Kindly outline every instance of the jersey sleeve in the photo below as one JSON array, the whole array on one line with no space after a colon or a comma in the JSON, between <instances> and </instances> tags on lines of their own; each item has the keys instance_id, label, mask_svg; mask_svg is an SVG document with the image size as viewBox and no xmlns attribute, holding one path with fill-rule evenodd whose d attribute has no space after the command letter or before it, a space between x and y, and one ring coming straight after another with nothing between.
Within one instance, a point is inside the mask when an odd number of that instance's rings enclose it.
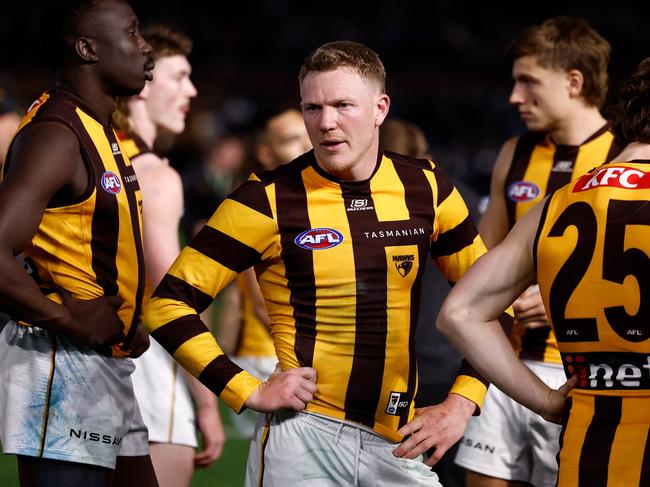
<instances>
[{"instance_id":1,"label":"jersey sleeve","mask_svg":"<svg viewBox=\"0 0 650 487\"><path fill-rule=\"evenodd\" d=\"M472 220L467 206L460 193L439 168L434 166L435 188L436 201L434 229L430 254L440 270L452 286L458 281L475 261L487 251L485 246ZM460 395L472 401L480 408L487 391L488 381L463 358L459 373L450 391ZM512 326L513 312L511 308L498 319L508 334Z\"/></svg>"},{"instance_id":2,"label":"jersey sleeve","mask_svg":"<svg viewBox=\"0 0 650 487\"><path fill-rule=\"evenodd\" d=\"M269 257L277 249L277 228L263 184L253 176L249 180L228 196L218 208L203 229L183 249L155 291L145 312L144 321L152 336L187 370L209 388L234 410L239 412L248 397L261 382L244 371L227 358L209 330L198 315L209 306L217 294L231 282L237 274Z\"/></svg>"}]
</instances>

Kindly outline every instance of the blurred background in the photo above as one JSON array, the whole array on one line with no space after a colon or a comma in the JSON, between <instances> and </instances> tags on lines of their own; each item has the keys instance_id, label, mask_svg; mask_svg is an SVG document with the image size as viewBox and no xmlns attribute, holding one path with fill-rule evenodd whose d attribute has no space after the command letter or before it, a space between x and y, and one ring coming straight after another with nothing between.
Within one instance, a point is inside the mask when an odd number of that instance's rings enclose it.
<instances>
[{"instance_id":1,"label":"blurred background","mask_svg":"<svg viewBox=\"0 0 650 487\"><path fill-rule=\"evenodd\" d=\"M488 193L490 172L501 145L507 138L525 132L515 109L507 104L512 76L502 55L511 39L522 29L556 15L580 16L588 20L611 44L610 89L604 111L615 101L621 83L641 59L650 55L650 9L641 2L546 2L480 3L474 1L418 2L379 0L368 2L330 0L326 2L271 0L217 2L189 1L131 1L143 26L153 22L164 22L188 34L195 41L191 60L198 97L193 101L185 133L175 139L162 137L156 147L180 171L187 186L186 206L207 194L207 216L236 181L241 180L255 167L252 146L266 116L277 107L299 106L297 75L302 60L314 49L327 41L347 39L365 43L380 55L388 72L387 88L392 101L390 115L415 123L425 134L433 159L461 185L466 199L471 192L477 201ZM4 3L0 17L0 112L12 110L22 111L44 90L51 86L53 78L38 42L39 21L45 2L37 0ZM420 405L442 400L459 361L451 347L431 335L432 325L418 329L422 398ZM223 458L207 471L197 473L193 485L241 485L249 442L227 425L228 444ZM0 485L16 485L15 458L0 459ZM429 325L436 315L431 300L423 300L422 319ZM427 273L424 287L435 296L444 294ZM212 175L206 184L206 166ZM448 480L445 485L462 485Z\"/></svg>"}]
</instances>

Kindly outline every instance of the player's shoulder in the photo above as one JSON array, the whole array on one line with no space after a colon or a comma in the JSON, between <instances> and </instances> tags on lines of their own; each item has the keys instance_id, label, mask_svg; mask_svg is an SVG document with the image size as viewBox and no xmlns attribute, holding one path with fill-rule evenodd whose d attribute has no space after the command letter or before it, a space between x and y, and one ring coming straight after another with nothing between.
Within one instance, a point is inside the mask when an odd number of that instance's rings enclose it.
<instances>
[{"instance_id":1,"label":"player's shoulder","mask_svg":"<svg viewBox=\"0 0 650 487\"><path fill-rule=\"evenodd\" d=\"M264 186L266 186L280 182L289 178L295 177L295 175L300 173L313 163L315 160L312 150L300 156L288 163L280 166L272 170L266 171L262 171L254 173L254 178Z\"/></svg>"},{"instance_id":2,"label":"player's shoulder","mask_svg":"<svg viewBox=\"0 0 650 487\"><path fill-rule=\"evenodd\" d=\"M431 161L425 158L415 158L411 157L401 154L389 151L384 150L383 153L384 156L393 161L393 163L406 168L411 168L420 170L424 170L433 171L435 166Z\"/></svg>"}]
</instances>

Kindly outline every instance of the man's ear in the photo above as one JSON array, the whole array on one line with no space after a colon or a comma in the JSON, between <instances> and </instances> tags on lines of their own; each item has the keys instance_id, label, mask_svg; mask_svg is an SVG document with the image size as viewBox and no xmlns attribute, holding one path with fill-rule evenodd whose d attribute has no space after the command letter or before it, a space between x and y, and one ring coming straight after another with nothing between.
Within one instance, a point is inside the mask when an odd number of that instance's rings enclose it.
<instances>
[{"instance_id":1,"label":"man's ear","mask_svg":"<svg viewBox=\"0 0 650 487\"><path fill-rule=\"evenodd\" d=\"M95 42L91 39L83 37L81 37L76 40L75 45L75 50L78 56L88 63L94 63L98 61Z\"/></svg>"},{"instance_id":2,"label":"man's ear","mask_svg":"<svg viewBox=\"0 0 650 487\"><path fill-rule=\"evenodd\" d=\"M388 114L389 109L390 105L390 99L387 94L383 93L378 97L376 105L376 109L375 126L377 127L381 126L381 125Z\"/></svg>"},{"instance_id":3,"label":"man's ear","mask_svg":"<svg viewBox=\"0 0 650 487\"><path fill-rule=\"evenodd\" d=\"M581 71L576 69L572 69L567 72L567 74L569 93L571 97L578 97L582 95L584 84L584 77Z\"/></svg>"}]
</instances>

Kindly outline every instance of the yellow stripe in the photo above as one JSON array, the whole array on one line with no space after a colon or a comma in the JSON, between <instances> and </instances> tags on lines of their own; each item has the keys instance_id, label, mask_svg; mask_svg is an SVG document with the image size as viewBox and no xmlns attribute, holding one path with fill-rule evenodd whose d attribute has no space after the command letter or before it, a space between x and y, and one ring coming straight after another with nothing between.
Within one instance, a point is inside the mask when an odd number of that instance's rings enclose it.
<instances>
[{"instance_id":1,"label":"yellow stripe","mask_svg":"<svg viewBox=\"0 0 650 487\"><path fill-rule=\"evenodd\" d=\"M223 351L219 347L213 335L208 330L187 340L177 349L173 356L177 360L183 364L184 368L193 375L197 377L212 360L221 355L223 355Z\"/></svg>"},{"instance_id":2,"label":"yellow stripe","mask_svg":"<svg viewBox=\"0 0 650 487\"><path fill-rule=\"evenodd\" d=\"M148 330L152 332L164 325L184 316L196 315L195 311L183 302L168 298L152 297L148 305L145 309L143 321Z\"/></svg>"},{"instance_id":3,"label":"yellow stripe","mask_svg":"<svg viewBox=\"0 0 650 487\"><path fill-rule=\"evenodd\" d=\"M568 423L564 432L563 446L560 452L560 469L559 473L558 486L574 486L578 485L579 473L579 465L581 453L586 433L591 423L594 412L594 398L577 394L574 394L572 406Z\"/></svg>"},{"instance_id":4,"label":"yellow stripe","mask_svg":"<svg viewBox=\"0 0 650 487\"><path fill-rule=\"evenodd\" d=\"M373 195L376 215L379 222L396 221L405 220L409 219L409 213L406 203L404 186L398 183L400 180L395 170L393 161L384 156L380 166L376 173L370 181L371 194Z\"/></svg>"},{"instance_id":5,"label":"yellow stripe","mask_svg":"<svg viewBox=\"0 0 650 487\"><path fill-rule=\"evenodd\" d=\"M535 199L524 202L520 202L516 204L515 218L517 221L538 202L543 198L546 192L549 176L553 165L556 148L547 138L545 141L535 146L532 153L525 173L523 179L525 181L534 182L539 188L539 194Z\"/></svg>"},{"instance_id":6,"label":"yellow stripe","mask_svg":"<svg viewBox=\"0 0 650 487\"><path fill-rule=\"evenodd\" d=\"M263 429L260 441L260 455L259 470L258 487L261 487L262 485L264 470L264 453L267 439L269 434L270 428L270 422L268 418Z\"/></svg>"},{"instance_id":7,"label":"yellow stripe","mask_svg":"<svg viewBox=\"0 0 650 487\"><path fill-rule=\"evenodd\" d=\"M615 485L626 486L639 485L644 452L643 445L646 445L650 423L650 398L623 398L621 420L615 434L608 467L608 479L616 481ZM612 485L611 480L608 485Z\"/></svg>"},{"instance_id":8,"label":"yellow stripe","mask_svg":"<svg viewBox=\"0 0 650 487\"><path fill-rule=\"evenodd\" d=\"M167 273L182 280L206 294L214 298L219 291L227 286L236 276L235 272L196 250L188 246L186 246Z\"/></svg>"},{"instance_id":9,"label":"yellow stripe","mask_svg":"<svg viewBox=\"0 0 650 487\"><path fill-rule=\"evenodd\" d=\"M487 391L485 384L475 378L465 375L459 375L456 379L450 391L450 393L458 394L474 402L480 409Z\"/></svg>"}]
</instances>

